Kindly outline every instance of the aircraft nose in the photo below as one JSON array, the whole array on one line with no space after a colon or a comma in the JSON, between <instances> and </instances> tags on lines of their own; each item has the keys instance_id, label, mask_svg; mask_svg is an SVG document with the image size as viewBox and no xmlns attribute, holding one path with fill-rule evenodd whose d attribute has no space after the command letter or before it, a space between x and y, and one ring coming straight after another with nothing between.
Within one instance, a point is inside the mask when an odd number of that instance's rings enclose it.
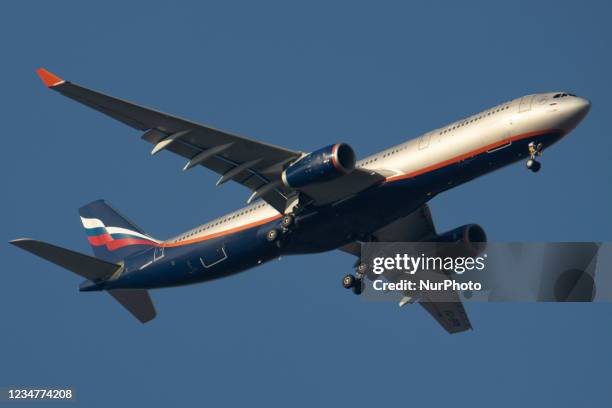
<instances>
[{"instance_id":1,"label":"aircraft nose","mask_svg":"<svg viewBox=\"0 0 612 408\"><path fill-rule=\"evenodd\" d=\"M574 129L586 116L590 110L591 106L591 102L585 98L579 97L572 97L564 102L565 106L565 113L563 122L564 122L562 127L567 129L568 131Z\"/></svg>"},{"instance_id":2,"label":"aircraft nose","mask_svg":"<svg viewBox=\"0 0 612 408\"><path fill-rule=\"evenodd\" d=\"M589 112L591 107L591 103L588 99L580 97L576 97L576 101L574 103L574 109L575 113L574 114L578 116L581 116L581 119L585 117L588 113Z\"/></svg>"},{"instance_id":3,"label":"aircraft nose","mask_svg":"<svg viewBox=\"0 0 612 408\"><path fill-rule=\"evenodd\" d=\"M580 122L587 115L590 110L591 106L591 102L585 98L579 97L575 97L572 103L570 108L572 117L576 123Z\"/></svg>"}]
</instances>

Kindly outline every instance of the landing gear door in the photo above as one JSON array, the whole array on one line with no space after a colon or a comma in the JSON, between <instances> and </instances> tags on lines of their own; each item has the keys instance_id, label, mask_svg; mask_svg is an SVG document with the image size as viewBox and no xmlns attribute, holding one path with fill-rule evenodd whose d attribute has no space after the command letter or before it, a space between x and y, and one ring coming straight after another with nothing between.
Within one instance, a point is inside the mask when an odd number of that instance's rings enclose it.
<instances>
[{"instance_id":1,"label":"landing gear door","mask_svg":"<svg viewBox=\"0 0 612 408\"><path fill-rule=\"evenodd\" d=\"M535 96L536 95L529 95L521 98L519 105L519 113L525 112L531 110L531 108L532 102Z\"/></svg>"}]
</instances>

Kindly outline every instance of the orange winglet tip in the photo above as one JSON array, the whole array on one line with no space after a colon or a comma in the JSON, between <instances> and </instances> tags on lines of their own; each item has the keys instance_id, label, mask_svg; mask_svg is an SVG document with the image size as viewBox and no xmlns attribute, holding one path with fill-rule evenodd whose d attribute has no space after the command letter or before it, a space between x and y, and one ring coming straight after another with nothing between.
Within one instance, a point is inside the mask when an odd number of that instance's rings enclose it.
<instances>
[{"instance_id":1,"label":"orange winglet tip","mask_svg":"<svg viewBox=\"0 0 612 408\"><path fill-rule=\"evenodd\" d=\"M43 68L39 68L36 72L46 86L50 88L51 87L58 85L66 81Z\"/></svg>"}]
</instances>

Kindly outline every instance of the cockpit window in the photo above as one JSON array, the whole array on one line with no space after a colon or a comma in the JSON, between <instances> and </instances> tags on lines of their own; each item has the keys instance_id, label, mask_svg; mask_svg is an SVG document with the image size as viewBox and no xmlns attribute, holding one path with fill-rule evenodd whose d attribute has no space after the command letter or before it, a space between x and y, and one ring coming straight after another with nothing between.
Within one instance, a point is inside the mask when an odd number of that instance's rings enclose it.
<instances>
[{"instance_id":1,"label":"cockpit window","mask_svg":"<svg viewBox=\"0 0 612 408\"><path fill-rule=\"evenodd\" d=\"M552 97L555 98L559 98L564 97L571 96L575 97L577 95L566 93L558 93L560 94L556 94Z\"/></svg>"}]
</instances>

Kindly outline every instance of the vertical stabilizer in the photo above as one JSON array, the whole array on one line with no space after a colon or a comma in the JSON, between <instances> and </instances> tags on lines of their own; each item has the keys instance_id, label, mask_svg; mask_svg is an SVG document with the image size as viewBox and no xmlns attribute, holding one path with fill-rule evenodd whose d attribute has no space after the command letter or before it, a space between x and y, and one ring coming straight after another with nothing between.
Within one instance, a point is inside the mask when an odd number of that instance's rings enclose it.
<instances>
[{"instance_id":1,"label":"vertical stabilizer","mask_svg":"<svg viewBox=\"0 0 612 408\"><path fill-rule=\"evenodd\" d=\"M160 245L160 242L149 236L139 227L117 211L110 204L103 200L97 200L80 208L79 212L83 226L86 231L88 240L93 249L94 253L98 258L111 262L118 262L130 255L144 250L148 248Z\"/></svg>"}]
</instances>

